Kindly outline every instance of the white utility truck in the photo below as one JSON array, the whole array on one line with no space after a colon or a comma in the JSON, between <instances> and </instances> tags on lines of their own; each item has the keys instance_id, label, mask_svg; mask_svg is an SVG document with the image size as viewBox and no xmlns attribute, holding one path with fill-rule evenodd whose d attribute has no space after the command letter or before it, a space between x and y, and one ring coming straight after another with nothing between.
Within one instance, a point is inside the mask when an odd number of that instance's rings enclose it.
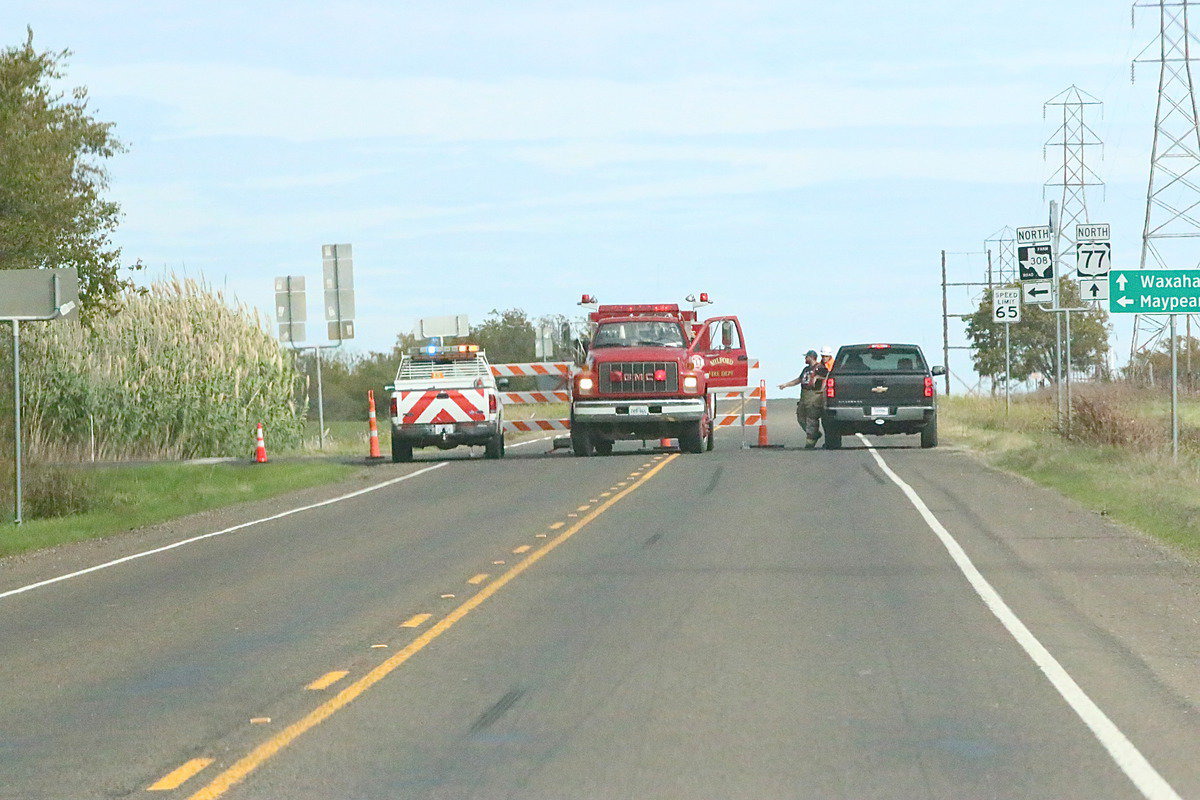
<instances>
[{"instance_id":1,"label":"white utility truck","mask_svg":"<svg viewBox=\"0 0 1200 800\"><path fill-rule=\"evenodd\" d=\"M461 445L484 446L485 458L498 459L504 456L503 406L500 402L497 383L484 352L475 344L431 345L417 347L403 357L392 386L387 387L391 392L391 445L393 462L412 461L414 447L435 446L445 451Z\"/></svg>"}]
</instances>

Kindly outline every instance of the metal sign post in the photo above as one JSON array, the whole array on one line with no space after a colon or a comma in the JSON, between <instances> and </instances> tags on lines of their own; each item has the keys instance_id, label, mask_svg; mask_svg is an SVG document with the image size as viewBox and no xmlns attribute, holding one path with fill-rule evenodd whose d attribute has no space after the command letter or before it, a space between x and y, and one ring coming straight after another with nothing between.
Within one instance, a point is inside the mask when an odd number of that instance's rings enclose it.
<instances>
[{"instance_id":1,"label":"metal sign post","mask_svg":"<svg viewBox=\"0 0 1200 800\"><path fill-rule=\"evenodd\" d=\"M338 344L299 346L296 342L305 340L306 305L305 278L301 276L283 276L275 278L276 313L280 340L287 343L296 354L310 350L314 352L316 372L319 447L323 450L325 445L322 363L321 351L341 348L344 340L354 338L354 302L352 249L350 244L322 245L323 280L328 338Z\"/></svg>"},{"instance_id":2,"label":"metal sign post","mask_svg":"<svg viewBox=\"0 0 1200 800\"><path fill-rule=\"evenodd\" d=\"M1011 362L1010 332L1011 324L1021 320L1021 290L1017 288L995 288L992 293L993 305L993 323L1004 323L1005 337L1005 406L1007 414L1010 407Z\"/></svg>"},{"instance_id":3,"label":"metal sign post","mask_svg":"<svg viewBox=\"0 0 1200 800\"><path fill-rule=\"evenodd\" d=\"M77 306L78 294L78 277L75 268L59 269L0 270L0 319L7 319L12 325L13 359L14 437L14 520L17 525L23 524L23 457L20 334L20 322L25 321L47 321L63 318L73 313Z\"/></svg>"}]
</instances>

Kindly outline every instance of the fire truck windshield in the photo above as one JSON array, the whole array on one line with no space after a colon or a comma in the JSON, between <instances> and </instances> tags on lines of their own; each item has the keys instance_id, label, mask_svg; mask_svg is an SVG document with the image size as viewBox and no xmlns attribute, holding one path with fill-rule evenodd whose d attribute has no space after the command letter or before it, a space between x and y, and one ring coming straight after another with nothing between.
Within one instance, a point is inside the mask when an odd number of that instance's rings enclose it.
<instances>
[{"instance_id":1,"label":"fire truck windshield","mask_svg":"<svg viewBox=\"0 0 1200 800\"><path fill-rule=\"evenodd\" d=\"M651 320L630 320L600 324L592 344L592 348L649 346L650 347L685 347L686 343L680 326L675 322Z\"/></svg>"}]
</instances>

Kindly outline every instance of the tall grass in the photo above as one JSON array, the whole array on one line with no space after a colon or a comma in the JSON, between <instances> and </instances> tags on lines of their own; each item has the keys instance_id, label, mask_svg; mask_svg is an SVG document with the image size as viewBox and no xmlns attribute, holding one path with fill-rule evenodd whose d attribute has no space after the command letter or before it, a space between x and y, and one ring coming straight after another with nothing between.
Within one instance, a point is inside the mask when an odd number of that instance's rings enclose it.
<instances>
[{"instance_id":1,"label":"tall grass","mask_svg":"<svg viewBox=\"0 0 1200 800\"><path fill-rule=\"evenodd\" d=\"M93 430L98 459L177 458L244 454L250 450L255 423L265 423L273 442L286 447L301 440L303 423L296 399L303 380L255 310L227 302L222 294L192 280L173 279L153 285L146 292L127 294L118 313L92 320L89 325L58 323L26 325L21 358L24 372L26 431L31 459L76 460L90 454Z\"/></svg>"}]
</instances>

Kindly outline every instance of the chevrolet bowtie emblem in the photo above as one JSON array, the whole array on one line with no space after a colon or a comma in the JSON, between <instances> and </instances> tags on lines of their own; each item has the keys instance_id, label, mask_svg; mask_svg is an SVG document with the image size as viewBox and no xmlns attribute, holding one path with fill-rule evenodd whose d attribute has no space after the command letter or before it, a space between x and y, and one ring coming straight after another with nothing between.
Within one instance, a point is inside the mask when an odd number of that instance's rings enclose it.
<instances>
[{"instance_id":1,"label":"chevrolet bowtie emblem","mask_svg":"<svg viewBox=\"0 0 1200 800\"><path fill-rule=\"evenodd\" d=\"M870 391L877 393L882 393L888 391L888 386L876 386Z\"/></svg>"}]
</instances>

